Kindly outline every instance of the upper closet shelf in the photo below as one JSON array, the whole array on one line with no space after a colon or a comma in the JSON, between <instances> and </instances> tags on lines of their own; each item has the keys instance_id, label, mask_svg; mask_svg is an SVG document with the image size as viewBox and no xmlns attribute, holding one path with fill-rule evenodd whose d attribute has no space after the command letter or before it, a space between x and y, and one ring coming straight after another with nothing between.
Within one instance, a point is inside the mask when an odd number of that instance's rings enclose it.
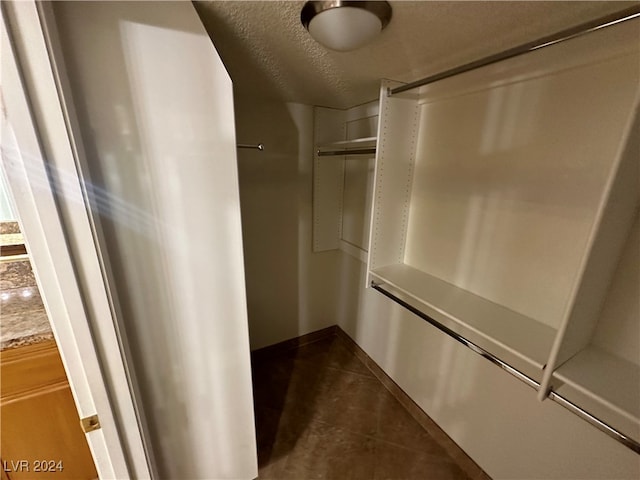
<instances>
[{"instance_id":1,"label":"upper closet shelf","mask_svg":"<svg viewBox=\"0 0 640 480\"><path fill-rule=\"evenodd\" d=\"M356 155L374 155L376 151L377 137L367 137L365 138L361 138L349 140L341 141L318 145L317 156L333 156Z\"/></svg>"}]
</instances>

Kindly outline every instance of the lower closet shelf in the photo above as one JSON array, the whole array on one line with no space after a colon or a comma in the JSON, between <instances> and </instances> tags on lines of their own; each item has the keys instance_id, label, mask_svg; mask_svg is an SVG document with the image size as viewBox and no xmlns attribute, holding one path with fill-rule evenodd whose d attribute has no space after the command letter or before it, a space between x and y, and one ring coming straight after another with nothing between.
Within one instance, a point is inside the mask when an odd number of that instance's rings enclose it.
<instances>
[{"instance_id":1,"label":"lower closet shelf","mask_svg":"<svg viewBox=\"0 0 640 480\"><path fill-rule=\"evenodd\" d=\"M373 279L393 288L410 298L410 303L417 303L416 307L447 327L461 334L507 363L517 368L535 380L539 381L556 333L555 329L542 323L404 264L395 264L378 268L370 272Z\"/></svg>"},{"instance_id":2,"label":"lower closet shelf","mask_svg":"<svg viewBox=\"0 0 640 480\"><path fill-rule=\"evenodd\" d=\"M557 380L553 384L562 383L558 386L554 386L553 390L582 408L597 418L635 439L640 441L640 367L630 362L612 355L594 346L590 346L568 361L553 374Z\"/></svg>"}]
</instances>

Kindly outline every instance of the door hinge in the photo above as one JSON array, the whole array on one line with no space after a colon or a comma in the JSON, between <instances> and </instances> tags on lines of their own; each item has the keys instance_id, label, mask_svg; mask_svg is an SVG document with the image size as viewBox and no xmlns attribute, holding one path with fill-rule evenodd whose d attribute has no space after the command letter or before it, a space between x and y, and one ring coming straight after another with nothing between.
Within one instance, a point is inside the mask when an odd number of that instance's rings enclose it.
<instances>
[{"instance_id":1,"label":"door hinge","mask_svg":"<svg viewBox=\"0 0 640 480\"><path fill-rule=\"evenodd\" d=\"M84 433L87 433L101 428L99 420L98 415L91 415L93 416L86 417L81 419L81 426Z\"/></svg>"}]
</instances>

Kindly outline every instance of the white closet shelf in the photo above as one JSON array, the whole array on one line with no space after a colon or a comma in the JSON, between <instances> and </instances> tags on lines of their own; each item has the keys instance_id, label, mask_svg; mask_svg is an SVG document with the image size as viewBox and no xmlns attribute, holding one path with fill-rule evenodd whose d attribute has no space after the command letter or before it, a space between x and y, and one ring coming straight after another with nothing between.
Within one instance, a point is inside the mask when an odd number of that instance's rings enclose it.
<instances>
[{"instance_id":1,"label":"white closet shelf","mask_svg":"<svg viewBox=\"0 0 640 480\"><path fill-rule=\"evenodd\" d=\"M392 287L409 296L421 305L420 310L437 320L449 323L448 327L457 330L464 329L461 333L472 334L483 339L481 346L500 358L508 354L511 358L502 358L506 363L527 364L527 373L533 372L532 377L539 380L553 343L556 332L553 328L533 319L509 309L405 264L396 264L377 268L370 273L381 282Z\"/></svg>"},{"instance_id":2,"label":"white closet shelf","mask_svg":"<svg viewBox=\"0 0 640 480\"><path fill-rule=\"evenodd\" d=\"M318 145L318 149L322 151L327 150L346 149L375 147L377 142L377 137L367 137L363 138L360 138L349 140L340 141L322 144L323 145Z\"/></svg>"},{"instance_id":3,"label":"white closet shelf","mask_svg":"<svg viewBox=\"0 0 640 480\"><path fill-rule=\"evenodd\" d=\"M317 156L331 156L354 155L367 155L363 158L369 158L376 153L377 137L367 137L363 138L359 138L322 144L317 146Z\"/></svg>"},{"instance_id":4,"label":"white closet shelf","mask_svg":"<svg viewBox=\"0 0 640 480\"><path fill-rule=\"evenodd\" d=\"M554 372L554 377L565 384L553 389L560 394L580 405L594 415L631 434L636 438L640 438L640 366L610 354L605 351L590 345L564 364Z\"/></svg>"}]
</instances>

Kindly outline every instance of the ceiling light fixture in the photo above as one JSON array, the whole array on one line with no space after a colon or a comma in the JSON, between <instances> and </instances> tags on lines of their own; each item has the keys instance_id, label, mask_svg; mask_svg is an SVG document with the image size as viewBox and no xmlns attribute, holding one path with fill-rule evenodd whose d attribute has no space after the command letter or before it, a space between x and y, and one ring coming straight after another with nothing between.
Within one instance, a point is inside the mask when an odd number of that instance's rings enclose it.
<instances>
[{"instance_id":1,"label":"ceiling light fixture","mask_svg":"<svg viewBox=\"0 0 640 480\"><path fill-rule=\"evenodd\" d=\"M301 12L301 22L315 40L329 49L340 51L349 51L360 47L369 42L384 29L391 19L392 10L390 4L386 1L348 1L334 0L332 1L307 1L304 5Z\"/></svg>"}]
</instances>

